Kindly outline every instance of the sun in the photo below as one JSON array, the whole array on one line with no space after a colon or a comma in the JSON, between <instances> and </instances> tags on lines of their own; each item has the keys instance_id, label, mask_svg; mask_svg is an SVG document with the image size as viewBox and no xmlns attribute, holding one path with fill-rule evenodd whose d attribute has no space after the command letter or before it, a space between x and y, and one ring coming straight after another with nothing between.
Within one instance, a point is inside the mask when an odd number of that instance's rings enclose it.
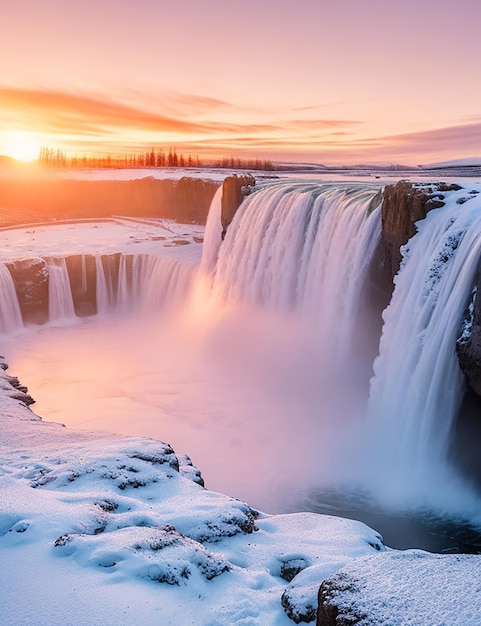
<instances>
[{"instance_id":1,"label":"sun","mask_svg":"<svg viewBox=\"0 0 481 626\"><path fill-rule=\"evenodd\" d=\"M39 157L40 144L35 134L25 131L20 131L13 130L9 131L5 131L0 138L0 153L22 162L30 162L35 160Z\"/></svg>"}]
</instances>

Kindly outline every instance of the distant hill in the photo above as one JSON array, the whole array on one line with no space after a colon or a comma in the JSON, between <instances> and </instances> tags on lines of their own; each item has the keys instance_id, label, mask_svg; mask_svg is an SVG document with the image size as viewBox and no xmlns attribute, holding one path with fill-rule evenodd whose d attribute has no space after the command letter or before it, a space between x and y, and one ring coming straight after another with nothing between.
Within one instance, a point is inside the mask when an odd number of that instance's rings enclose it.
<instances>
[{"instance_id":1,"label":"distant hill","mask_svg":"<svg viewBox=\"0 0 481 626\"><path fill-rule=\"evenodd\" d=\"M481 157L473 157L467 158L457 159L453 160L422 165L422 169L433 169L451 167L477 167L481 166Z\"/></svg>"}]
</instances>

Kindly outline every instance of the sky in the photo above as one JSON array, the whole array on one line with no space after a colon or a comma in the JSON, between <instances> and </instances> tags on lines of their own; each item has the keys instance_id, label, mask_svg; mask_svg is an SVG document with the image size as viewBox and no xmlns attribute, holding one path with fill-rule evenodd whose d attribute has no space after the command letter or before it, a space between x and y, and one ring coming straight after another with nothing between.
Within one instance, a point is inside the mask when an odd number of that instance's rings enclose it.
<instances>
[{"instance_id":1,"label":"sky","mask_svg":"<svg viewBox=\"0 0 481 626\"><path fill-rule=\"evenodd\" d=\"M75 153L93 152L116 154L154 147L205 157L229 156L327 164L384 163L422 164L459 158L481 157L481 84L479 80L481 3L477 0L405 0L401 3L388 0L244 0L241 4L217 0L81 0L3 0L0 25L0 153L25 158L43 145Z\"/></svg>"}]
</instances>

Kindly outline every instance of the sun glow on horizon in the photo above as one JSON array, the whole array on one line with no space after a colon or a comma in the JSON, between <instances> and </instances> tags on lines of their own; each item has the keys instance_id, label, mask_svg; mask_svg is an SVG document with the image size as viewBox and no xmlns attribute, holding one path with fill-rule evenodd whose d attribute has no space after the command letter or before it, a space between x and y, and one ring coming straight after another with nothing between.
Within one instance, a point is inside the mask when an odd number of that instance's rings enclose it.
<instances>
[{"instance_id":1,"label":"sun glow on horizon","mask_svg":"<svg viewBox=\"0 0 481 626\"><path fill-rule=\"evenodd\" d=\"M39 157L40 143L35 134L27 131L9 130L1 134L0 139L0 153L19 161L27 163L35 160Z\"/></svg>"}]
</instances>

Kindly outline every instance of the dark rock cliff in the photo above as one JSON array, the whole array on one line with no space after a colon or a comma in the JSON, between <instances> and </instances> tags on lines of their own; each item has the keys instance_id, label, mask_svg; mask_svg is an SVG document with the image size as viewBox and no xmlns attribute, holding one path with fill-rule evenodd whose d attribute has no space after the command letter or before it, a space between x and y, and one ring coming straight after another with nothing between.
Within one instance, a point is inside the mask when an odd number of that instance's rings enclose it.
<instances>
[{"instance_id":1,"label":"dark rock cliff","mask_svg":"<svg viewBox=\"0 0 481 626\"><path fill-rule=\"evenodd\" d=\"M6 265L12 276L14 283L23 320L25 324L32 323L42 324L48 321L49 315L48 268L45 260L41 258L31 258L9 262Z\"/></svg>"},{"instance_id":2,"label":"dark rock cliff","mask_svg":"<svg viewBox=\"0 0 481 626\"><path fill-rule=\"evenodd\" d=\"M406 181L400 181L394 185L385 186L381 211L382 227L382 233L378 261L382 265L385 278L390 284L398 271L401 260L400 248L416 233L415 222L424 218L430 210L443 206L444 195L438 191L440 186L447 191L447 186L437 185L422 185L416 186Z\"/></svg>"},{"instance_id":3,"label":"dark rock cliff","mask_svg":"<svg viewBox=\"0 0 481 626\"><path fill-rule=\"evenodd\" d=\"M224 239L227 229L231 222L245 195L249 195L251 187L255 186L255 180L253 176L249 175L239 176L235 174L226 178L223 183L222 190L221 211L222 235L222 239Z\"/></svg>"},{"instance_id":4,"label":"dark rock cliff","mask_svg":"<svg viewBox=\"0 0 481 626\"><path fill-rule=\"evenodd\" d=\"M465 375L472 390L479 396L481 396L481 300L480 295L481 291L481 277L478 277L476 291L476 295L470 309L470 313L466 321L469 326L465 335L461 336L456 345L456 350L461 369Z\"/></svg>"},{"instance_id":5,"label":"dark rock cliff","mask_svg":"<svg viewBox=\"0 0 481 626\"><path fill-rule=\"evenodd\" d=\"M371 297L376 298L381 309L389 303L393 287L393 279L399 268L401 257L400 249L416 233L415 222L424 218L430 210L444 206L444 193L460 189L460 185L441 183L414 185L404 181L400 181L394 185L388 185L384 191L381 213L382 219L382 232L379 247L372 264L370 281ZM475 298L472 305L470 319L466 321L470 326L469 332L457 342L456 349L460 366L472 390L481 398L481 298ZM478 279L477 294L481 293L481 274Z\"/></svg>"}]
</instances>

